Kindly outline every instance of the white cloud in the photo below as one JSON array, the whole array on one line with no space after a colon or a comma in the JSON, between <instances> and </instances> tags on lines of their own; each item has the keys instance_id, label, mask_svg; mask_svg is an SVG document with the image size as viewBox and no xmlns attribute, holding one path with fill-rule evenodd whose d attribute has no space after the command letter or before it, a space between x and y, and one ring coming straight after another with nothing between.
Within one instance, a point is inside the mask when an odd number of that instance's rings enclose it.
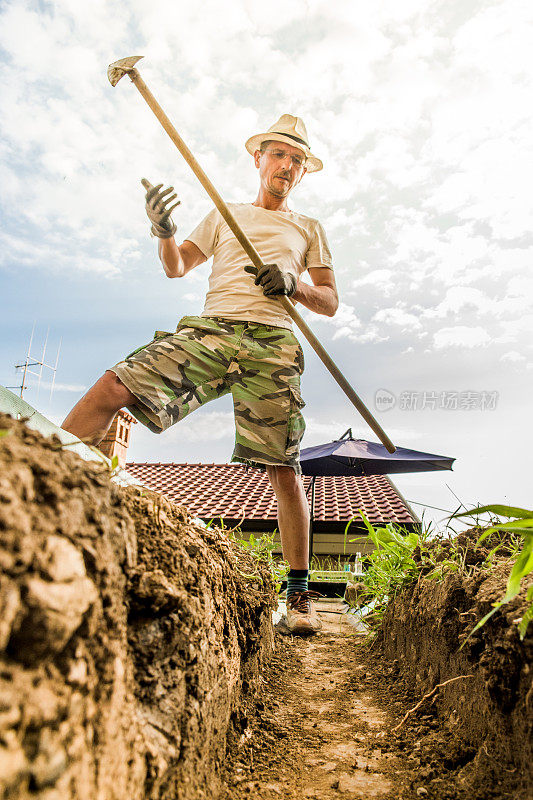
<instances>
[{"instance_id":1,"label":"white cloud","mask_svg":"<svg viewBox=\"0 0 533 800\"><path fill-rule=\"evenodd\" d=\"M447 289L445 297L440 303L433 307L425 309L422 316L426 319L438 318L442 319L450 317L456 319L463 314L471 319L484 318L487 323L490 319L495 320L508 317L512 315L521 317L531 304L529 299L521 295L507 294L503 297L491 297L485 292L473 287L463 286L458 286Z\"/></svg>"},{"instance_id":2,"label":"white cloud","mask_svg":"<svg viewBox=\"0 0 533 800\"><path fill-rule=\"evenodd\" d=\"M411 330L420 330L422 326L418 318L414 315L398 307L395 308L392 307L379 310L373 317L373 321L381 323L387 326L398 326L402 331Z\"/></svg>"},{"instance_id":3,"label":"white cloud","mask_svg":"<svg viewBox=\"0 0 533 800\"><path fill-rule=\"evenodd\" d=\"M517 365L517 366L525 364L526 360L525 356L518 352L514 350L506 353L502 355L500 360L505 363L506 362Z\"/></svg>"},{"instance_id":4,"label":"white cloud","mask_svg":"<svg viewBox=\"0 0 533 800\"><path fill-rule=\"evenodd\" d=\"M371 323L364 325L358 317L353 306L345 303L341 302L337 312L334 317L328 318L329 317L320 318L320 322L334 328L333 340L347 338L352 341L361 343L366 342L379 341L388 338L380 336L375 325ZM316 324L317 320L306 316L306 321Z\"/></svg>"},{"instance_id":5,"label":"white cloud","mask_svg":"<svg viewBox=\"0 0 533 800\"><path fill-rule=\"evenodd\" d=\"M306 417L306 430L302 444L302 448L312 447L324 443L337 440L343 435L346 429L344 425L348 426L348 423L332 422L327 422L311 417ZM402 442L402 447L406 442L418 440L421 436L421 432L414 429L399 427L387 428L387 433L394 442ZM377 436L364 424L358 425L350 423L353 437L357 439L375 441Z\"/></svg>"},{"instance_id":6,"label":"white cloud","mask_svg":"<svg viewBox=\"0 0 533 800\"><path fill-rule=\"evenodd\" d=\"M357 208L349 214L345 207L341 207L324 220L324 224L327 229L329 236L335 236L337 231L346 228L350 234L366 232L365 227L366 213L363 208Z\"/></svg>"},{"instance_id":7,"label":"white cloud","mask_svg":"<svg viewBox=\"0 0 533 800\"><path fill-rule=\"evenodd\" d=\"M384 294L389 295L392 291L394 287L394 272L389 269L371 269L361 278L352 281L351 285L352 289L349 294L357 297L358 289L365 286L374 287Z\"/></svg>"},{"instance_id":8,"label":"white cloud","mask_svg":"<svg viewBox=\"0 0 533 800\"><path fill-rule=\"evenodd\" d=\"M533 347L533 314L529 313L517 318L505 319L501 324L502 332L495 340L496 343L503 343L520 342L525 344L530 351Z\"/></svg>"},{"instance_id":9,"label":"white cloud","mask_svg":"<svg viewBox=\"0 0 533 800\"><path fill-rule=\"evenodd\" d=\"M440 329L434 335L434 347L438 350L454 347L472 348L486 345L492 340L486 330L478 326L474 327L462 326L456 326Z\"/></svg>"},{"instance_id":10,"label":"white cloud","mask_svg":"<svg viewBox=\"0 0 533 800\"><path fill-rule=\"evenodd\" d=\"M448 316L454 316L464 309L477 312L484 311L490 313L493 302L485 293L476 288L464 286L457 286L448 289L444 298L437 306L425 310L423 316L427 318L444 318Z\"/></svg>"},{"instance_id":11,"label":"white cloud","mask_svg":"<svg viewBox=\"0 0 533 800\"><path fill-rule=\"evenodd\" d=\"M78 393L85 392L88 387L82 384L71 384L59 382L52 383L51 381L41 381L40 388L47 389L52 389L56 391L74 393ZM37 383L33 381L33 385L37 385Z\"/></svg>"},{"instance_id":12,"label":"white cloud","mask_svg":"<svg viewBox=\"0 0 533 800\"><path fill-rule=\"evenodd\" d=\"M72 248L67 245L71 235L64 232L62 247L57 246L57 236L52 233L43 235L41 244L35 244L12 234L0 232L0 242L1 246L0 264L9 266L15 263L19 265L31 267L39 266L51 271L66 270L73 268L82 271L88 271L110 277L117 275L119 271L118 266L109 258L102 256L89 254L78 247L76 254L72 255Z\"/></svg>"},{"instance_id":13,"label":"white cloud","mask_svg":"<svg viewBox=\"0 0 533 800\"><path fill-rule=\"evenodd\" d=\"M531 205L528 194L533 166L531 139L532 126L528 100L531 86L524 70L524 57L526 42L531 40L532 20L527 3L517 0L504 3L488 4L467 20L453 37L447 85L439 102L432 110L432 134L423 148L423 158L441 169L443 179L438 187L432 189L428 204L443 212L455 212L463 219L485 219L496 237L511 238L531 229ZM520 165L519 169L510 168L511 164Z\"/></svg>"},{"instance_id":14,"label":"white cloud","mask_svg":"<svg viewBox=\"0 0 533 800\"><path fill-rule=\"evenodd\" d=\"M211 411L200 409L180 422L179 426L174 426L166 433L167 445L181 441L190 443L216 441L233 438L235 429L233 412Z\"/></svg>"}]
</instances>

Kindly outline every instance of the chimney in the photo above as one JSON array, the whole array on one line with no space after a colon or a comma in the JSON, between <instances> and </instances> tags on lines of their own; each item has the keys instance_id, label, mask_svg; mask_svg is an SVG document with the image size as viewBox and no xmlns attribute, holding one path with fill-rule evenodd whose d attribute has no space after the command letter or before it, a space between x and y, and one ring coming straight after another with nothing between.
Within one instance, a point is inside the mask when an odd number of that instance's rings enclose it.
<instances>
[{"instance_id":1,"label":"chimney","mask_svg":"<svg viewBox=\"0 0 533 800\"><path fill-rule=\"evenodd\" d=\"M106 456L112 460L114 456L118 456L118 463L120 467L124 468L126 463L126 456L129 443L132 424L138 424L133 416L123 410L119 410L112 423L105 437L102 441L99 446L100 451Z\"/></svg>"}]
</instances>

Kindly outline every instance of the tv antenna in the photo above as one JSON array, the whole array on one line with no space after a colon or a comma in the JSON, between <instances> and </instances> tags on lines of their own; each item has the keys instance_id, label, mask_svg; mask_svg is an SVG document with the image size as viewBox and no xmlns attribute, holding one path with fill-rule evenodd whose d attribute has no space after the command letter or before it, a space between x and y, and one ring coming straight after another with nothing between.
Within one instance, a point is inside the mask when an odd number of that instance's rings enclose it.
<instances>
[{"instance_id":1,"label":"tv antenna","mask_svg":"<svg viewBox=\"0 0 533 800\"><path fill-rule=\"evenodd\" d=\"M62 339L59 343L56 356L55 365L47 364L45 360L49 333L49 327L48 327L43 347L42 355L40 359L31 355L31 351L35 328L34 322L26 357L23 363L14 365L16 370L22 370L22 379L21 384L7 388L20 390L20 397L23 398L24 392L28 387L27 379L29 375L33 375L38 378L37 389L37 399L39 395L43 369L49 369L52 373L52 378L50 394L50 400L53 393L57 368ZM38 370L30 369L37 366Z\"/></svg>"}]
</instances>

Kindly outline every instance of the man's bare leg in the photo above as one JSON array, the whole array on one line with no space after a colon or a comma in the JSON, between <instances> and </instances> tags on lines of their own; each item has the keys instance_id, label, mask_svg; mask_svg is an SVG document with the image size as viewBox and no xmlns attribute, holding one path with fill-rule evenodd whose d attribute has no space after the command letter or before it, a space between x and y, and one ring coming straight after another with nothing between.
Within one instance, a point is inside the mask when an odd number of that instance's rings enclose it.
<instances>
[{"instance_id":1,"label":"man's bare leg","mask_svg":"<svg viewBox=\"0 0 533 800\"><path fill-rule=\"evenodd\" d=\"M102 441L118 410L127 405L132 405L136 402L136 398L125 386L113 372L107 370L102 377L93 385L68 414L61 427L65 430L72 433L85 442L92 445L97 445Z\"/></svg>"},{"instance_id":2,"label":"man's bare leg","mask_svg":"<svg viewBox=\"0 0 533 800\"><path fill-rule=\"evenodd\" d=\"M309 556L308 548L309 520L309 509L301 478L297 476L291 467L274 466L266 468L278 501L278 518L284 558L288 561L291 569L287 577L286 617L283 624L287 632L298 635L308 635L317 633L321 629L322 624L311 600L312 594L308 590L308 578Z\"/></svg>"},{"instance_id":3,"label":"man's bare leg","mask_svg":"<svg viewBox=\"0 0 533 800\"><path fill-rule=\"evenodd\" d=\"M309 565L309 509L301 477L296 475L292 467L278 466L267 466L267 473L277 498L278 506L278 518L283 554L292 569L299 570L307 570Z\"/></svg>"}]
</instances>

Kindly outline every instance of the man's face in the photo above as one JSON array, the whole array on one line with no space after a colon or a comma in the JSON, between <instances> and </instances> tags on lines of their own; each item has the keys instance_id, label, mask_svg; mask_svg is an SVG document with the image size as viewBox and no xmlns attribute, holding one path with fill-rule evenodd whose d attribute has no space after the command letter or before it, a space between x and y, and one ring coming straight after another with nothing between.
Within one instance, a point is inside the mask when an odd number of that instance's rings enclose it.
<instances>
[{"instance_id":1,"label":"man's face","mask_svg":"<svg viewBox=\"0 0 533 800\"><path fill-rule=\"evenodd\" d=\"M290 192L300 181L306 171L305 165L305 155L302 150L282 142L271 141L266 144L266 150L262 153L256 149L254 156L255 164L260 172L260 180L263 187L270 193L279 198L287 197Z\"/></svg>"}]
</instances>

